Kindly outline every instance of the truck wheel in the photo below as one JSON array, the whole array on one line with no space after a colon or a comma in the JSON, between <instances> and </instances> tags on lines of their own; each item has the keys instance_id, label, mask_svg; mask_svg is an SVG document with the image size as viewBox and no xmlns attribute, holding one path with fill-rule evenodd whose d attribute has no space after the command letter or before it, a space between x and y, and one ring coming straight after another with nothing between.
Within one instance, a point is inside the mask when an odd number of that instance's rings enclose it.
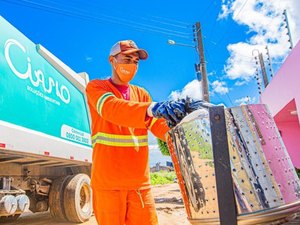
<instances>
[{"instance_id":1,"label":"truck wheel","mask_svg":"<svg viewBox=\"0 0 300 225\"><path fill-rule=\"evenodd\" d=\"M61 221L66 221L67 219L65 214L64 205L64 190L68 180L72 177L70 176L66 176L68 177L60 177L54 180L54 181L51 186L49 195L49 199L50 213L52 217L56 220Z\"/></svg>"},{"instance_id":2,"label":"truck wheel","mask_svg":"<svg viewBox=\"0 0 300 225\"><path fill-rule=\"evenodd\" d=\"M71 222L79 223L86 221L91 217L92 211L92 191L90 185L90 179L88 175L84 174L77 174L70 179L66 185L64 192L64 204L65 212L67 219Z\"/></svg>"}]
</instances>

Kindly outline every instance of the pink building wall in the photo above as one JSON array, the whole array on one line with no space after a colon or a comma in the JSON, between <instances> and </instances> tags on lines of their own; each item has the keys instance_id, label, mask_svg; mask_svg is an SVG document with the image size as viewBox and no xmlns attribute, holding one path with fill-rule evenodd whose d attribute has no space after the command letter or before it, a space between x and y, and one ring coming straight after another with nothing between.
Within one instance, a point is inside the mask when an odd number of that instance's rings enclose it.
<instances>
[{"instance_id":1,"label":"pink building wall","mask_svg":"<svg viewBox=\"0 0 300 225\"><path fill-rule=\"evenodd\" d=\"M299 121L300 109L300 42L294 47L294 48L286 59L284 63L269 84L262 94L260 99L261 103L267 104L273 116L278 127L282 134L283 140L288 151L291 157L293 163L295 167L300 168L300 125Z\"/></svg>"},{"instance_id":2,"label":"pink building wall","mask_svg":"<svg viewBox=\"0 0 300 225\"><path fill-rule=\"evenodd\" d=\"M300 150L300 143L299 139L300 137L300 133L299 124L298 124L294 122L276 122L278 128L281 132L283 140L291 158L295 167L300 168L299 160Z\"/></svg>"}]
</instances>

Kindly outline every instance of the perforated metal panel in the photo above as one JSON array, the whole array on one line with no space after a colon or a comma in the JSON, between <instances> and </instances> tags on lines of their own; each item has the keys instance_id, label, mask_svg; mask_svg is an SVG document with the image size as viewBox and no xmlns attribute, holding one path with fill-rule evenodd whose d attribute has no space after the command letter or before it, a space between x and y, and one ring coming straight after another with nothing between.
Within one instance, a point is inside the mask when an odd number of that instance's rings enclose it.
<instances>
[{"instance_id":1,"label":"perforated metal panel","mask_svg":"<svg viewBox=\"0 0 300 225\"><path fill-rule=\"evenodd\" d=\"M274 122L270 114L264 105L248 105L244 106L225 109L226 125L234 192L239 217L247 219L240 219L239 224L252 224L254 216L258 213L265 212L258 221L263 224L266 221L278 220L288 216L293 212L299 210L299 190L300 185L299 180ZM169 138L168 143L180 185L181 190L190 222L198 225L197 221L203 224L218 224L218 220L219 216L217 186L213 156L211 131L208 111L204 110L198 110L189 115L178 125L169 132ZM278 208L293 208L293 210L285 210L279 217L274 216L274 210L278 212ZM268 218L268 212L273 215ZM288 204L293 202L293 207Z\"/></svg>"}]
</instances>

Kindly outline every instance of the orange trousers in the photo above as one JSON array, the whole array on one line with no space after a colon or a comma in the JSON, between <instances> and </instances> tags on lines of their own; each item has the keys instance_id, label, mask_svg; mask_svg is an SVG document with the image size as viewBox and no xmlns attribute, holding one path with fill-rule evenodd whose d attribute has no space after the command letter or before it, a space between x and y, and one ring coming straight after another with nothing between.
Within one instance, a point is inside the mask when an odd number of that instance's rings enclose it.
<instances>
[{"instance_id":1,"label":"orange trousers","mask_svg":"<svg viewBox=\"0 0 300 225\"><path fill-rule=\"evenodd\" d=\"M93 190L93 203L94 213L98 224L101 225L157 225L158 222L154 199L150 187L149 189L139 190Z\"/></svg>"}]
</instances>

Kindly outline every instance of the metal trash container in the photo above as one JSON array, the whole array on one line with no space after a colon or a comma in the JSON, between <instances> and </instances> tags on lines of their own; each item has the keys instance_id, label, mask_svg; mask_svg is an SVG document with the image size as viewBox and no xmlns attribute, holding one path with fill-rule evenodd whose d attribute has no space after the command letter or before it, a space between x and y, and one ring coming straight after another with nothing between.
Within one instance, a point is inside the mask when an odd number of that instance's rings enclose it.
<instances>
[{"instance_id":1,"label":"metal trash container","mask_svg":"<svg viewBox=\"0 0 300 225\"><path fill-rule=\"evenodd\" d=\"M295 217L295 213L300 211L300 182L274 121L266 106L261 104L255 104L224 109L231 173L238 224L279 224ZM169 149L176 173L189 221L193 224L220 224L216 175L212 144L214 139L211 134L211 123L208 109L199 109L185 117L180 124L170 130L167 139Z\"/></svg>"}]
</instances>

